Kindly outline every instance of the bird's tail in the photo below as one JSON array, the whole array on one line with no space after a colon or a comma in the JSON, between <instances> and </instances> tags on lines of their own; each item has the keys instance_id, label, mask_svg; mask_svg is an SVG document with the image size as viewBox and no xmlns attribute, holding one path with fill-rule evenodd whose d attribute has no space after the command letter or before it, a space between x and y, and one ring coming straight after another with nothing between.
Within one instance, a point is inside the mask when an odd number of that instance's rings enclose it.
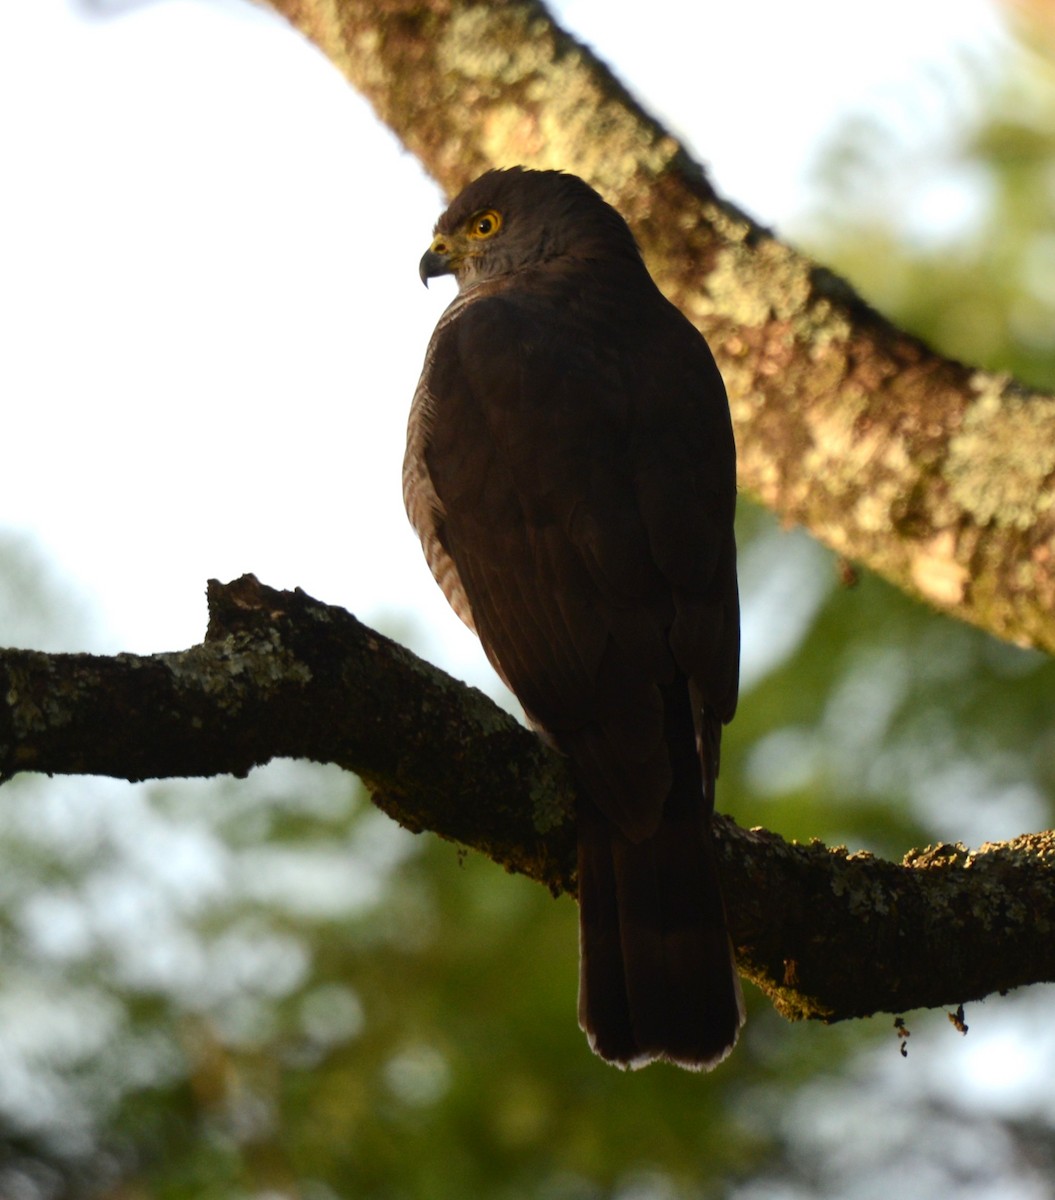
<instances>
[{"instance_id":1,"label":"bird's tail","mask_svg":"<svg viewBox=\"0 0 1055 1200\"><path fill-rule=\"evenodd\" d=\"M731 1051L743 1022L743 999L731 952L710 829L715 755L705 745L702 772L687 702L676 706L681 712L667 718L689 727L669 731L674 781L657 832L641 841L631 841L590 801L582 800L579 813L578 858L580 917L580 976L579 1019L596 1054L618 1066L634 1068L659 1059L696 1070L710 1070Z\"/></svg>"}]
</instances>

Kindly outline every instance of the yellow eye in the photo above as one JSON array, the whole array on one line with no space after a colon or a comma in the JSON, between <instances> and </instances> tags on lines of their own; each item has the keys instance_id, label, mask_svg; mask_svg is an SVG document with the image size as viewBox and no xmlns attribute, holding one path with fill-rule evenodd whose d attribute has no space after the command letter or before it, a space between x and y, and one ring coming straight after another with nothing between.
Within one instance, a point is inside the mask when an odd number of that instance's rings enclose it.
<instances>
[{"instance_id":1,"label":"yellow eye","mask_svg":"<svg viewBox=\"0 0 1055 1200\"><path fill-rule=\"evenodd\" d=\"M485 239L491 237L501 229L502 220L501 216L496 210L485 210L475 215L469 223L469 236L478 239Z\"/></svg>"}]
</instances>

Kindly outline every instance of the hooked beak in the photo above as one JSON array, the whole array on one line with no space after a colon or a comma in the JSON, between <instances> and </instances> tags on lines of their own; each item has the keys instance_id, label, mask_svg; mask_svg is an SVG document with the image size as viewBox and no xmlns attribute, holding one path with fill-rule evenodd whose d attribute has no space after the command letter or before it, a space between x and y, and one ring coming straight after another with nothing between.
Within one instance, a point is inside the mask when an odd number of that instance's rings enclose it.
<instances>
[{"instance_id":1,"label":"hooked beak","mask_svg":"<svg viewBox=\"0 0 1055 1200\"><path fill-rule=\"evenodd\" d=\"M449 240L441 236L437 236L430 247L421 258L419 265L419 275L423 283L427 288L429 279L446 274L453 274L456 266L456 258Z\"/></svg>"}]
</instances>

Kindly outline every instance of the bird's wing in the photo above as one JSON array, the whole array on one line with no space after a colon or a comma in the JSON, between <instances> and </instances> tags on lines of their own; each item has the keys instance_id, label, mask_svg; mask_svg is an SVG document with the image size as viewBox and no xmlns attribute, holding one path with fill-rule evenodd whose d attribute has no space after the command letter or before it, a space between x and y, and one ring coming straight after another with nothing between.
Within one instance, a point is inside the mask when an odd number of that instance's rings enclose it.
<instances>
[{"instance_id":1,"label":"bird's wing","mask_svg":"<svg viewBox=\"0 0 1055 1200\"><path fill-rule=\"evenodd\" d=\"M700 336L657 294L647 297L652 324L628 329L624 341L610 337L613 314L495 295L465 306L433 339L415 406L429 418L408 458L407 473L431 489L426 530L416 521L435 574L466 601L486 652L534 721L574 758L585 786L603 811L632 838L646 837L657 825L672 779L664 729L663 691L680 673L687 676L718 724L732 715L736 688L736 602L731 520L734 492L731 436L720 377Z\"/></svg>"}]
</instances>

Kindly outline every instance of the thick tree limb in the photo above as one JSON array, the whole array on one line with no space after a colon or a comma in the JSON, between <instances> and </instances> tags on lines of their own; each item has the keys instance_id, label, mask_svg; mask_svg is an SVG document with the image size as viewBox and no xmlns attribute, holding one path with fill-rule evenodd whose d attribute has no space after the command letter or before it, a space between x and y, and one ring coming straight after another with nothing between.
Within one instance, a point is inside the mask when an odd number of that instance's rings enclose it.
<instances>
[{"instance_id":1,"label":"thick tree limb","mask_svg":"<svg viewBox=\"0 0 1055 1200\"><path fill-rule=\"evenodd\" d=\"M945 611L1018 643L1055 651L1055 399L941 357L873 313L845 284L771 235L715 194L701 170L674 138L639 107L590 51L561 30L534 0L482 3L470 0L269 0L329 56L449 193L492 165L558 166L579 173L601 189L629 219L660 284L709 338L727 382L737 429L741 484L789 521L801 522L829 545Z\"/></svg>"},{"instance_id":2,"label":"thick tree limb","mask_svg":"<svg viewBox=\"0 0 1055 1200\"><path fill-rule=\"evenodd\" d=\"M434 830L548 886L555 893L574 890L573 788L562 760L480 693L457 682L343 612L296 592L274 592L247 575L230 585L209 585L210 623L204 643L181 652L142 656L49 655L20 649L0 652L0 776L26 771L108 775L128 779L244 773L276 756L291 756L336 763L362 776L380 806L411 830ZM901 866L838 849L790 844L764 831L745 831L723 818L717 827L722 877L740 966L788 1017L828 1020L963 1002L1023 984L1055 979L1055 840L1047 833L970 853L949 845L910 855Z\"/></svg>"}]
</instances>

